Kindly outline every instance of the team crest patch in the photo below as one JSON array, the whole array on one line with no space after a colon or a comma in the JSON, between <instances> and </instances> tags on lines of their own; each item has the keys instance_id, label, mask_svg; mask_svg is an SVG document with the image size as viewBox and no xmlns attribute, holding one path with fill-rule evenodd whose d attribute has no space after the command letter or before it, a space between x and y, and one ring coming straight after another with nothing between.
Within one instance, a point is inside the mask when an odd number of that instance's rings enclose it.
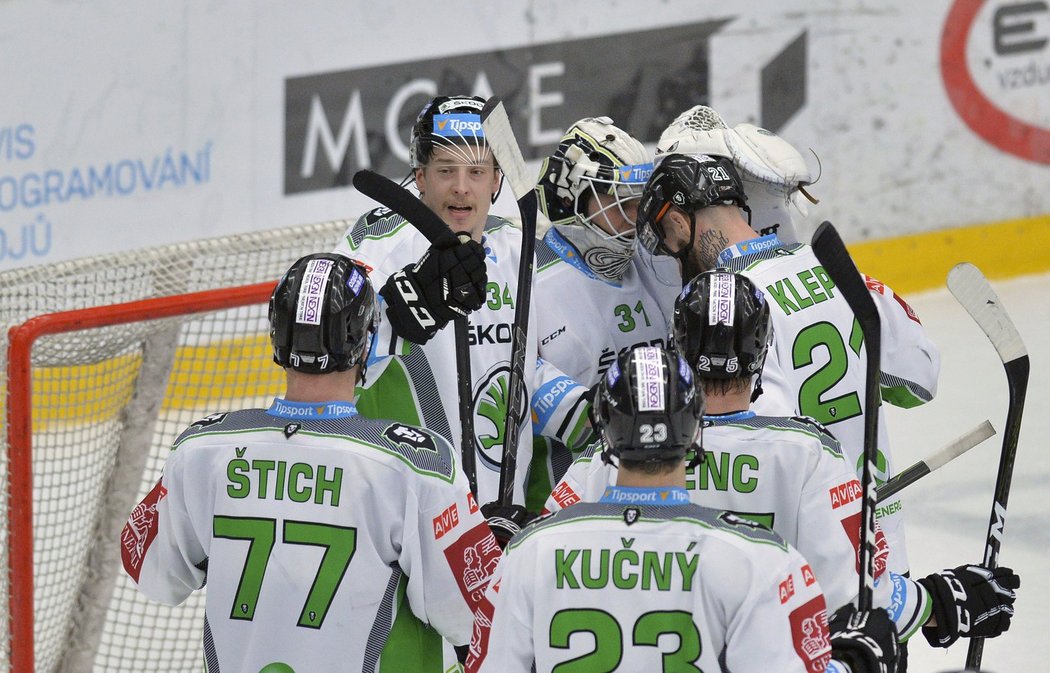
<instances>
[{"instance_id":1,"label":"team crest patch","mask_svg":"<svg viewBox=\"0 0 1050 673\"><path fill-rule=\"evenodd\" d=\"M301 429L301 424L296 422L297 423L290 423L285 426L283 430L286 439L290 438Z\"/></svg>"},{"instance_id":2,"label":"team crest patch","mask_svg":"<svg viewBox=\"0 0 1050 673\"><path fill-rule=\"evenodd\" d=\"M396 423L387 427L383 432L383 436L392 442L406 447L416 451L428 451L433 453L437 453L437 449L433 437L422 431L416 428L398 423Z\"/></svg>"},{"instance_id":3,"label":"team crest patch","mask_svg":"<svg viewBox=\"0 0 1050 673\"><path fill-rule=\"evenodd\" d=\"M216 413L208 415L193 423L191 427L198 427L202 428L219 424L225 420L228 414L224 412L222 413Z\"/></svg>"},{"instance_id":4,"label":"team crest patch","mask_svg":"<svg viewBox=\"0 0 1050 673\"><path fill-rule=\"evenodd\" d=\"M623 511L623 516L625 523L629 526L634 524L640 517L640 510L636 507L628 507Z\"/></svg>"}]
</instances>

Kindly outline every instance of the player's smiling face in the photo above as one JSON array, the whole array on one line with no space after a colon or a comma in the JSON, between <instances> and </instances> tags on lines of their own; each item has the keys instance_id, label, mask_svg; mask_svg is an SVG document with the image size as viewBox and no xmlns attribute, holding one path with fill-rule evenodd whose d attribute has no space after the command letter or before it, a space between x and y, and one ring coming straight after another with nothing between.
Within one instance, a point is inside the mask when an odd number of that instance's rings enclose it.
<instances>
[{"instance_id":1,"label":"player's smiling face","mask_svg":"<svg viewBox=\"0 0 1050 673\"><path fill-rule=\"evenodd\" d=\"M436 213L455 231L469 233L474 240L480 241L493 196L499 186L499 173L496 168L491 154L487 149L479 161L465 162L463 153L449 148L435 148L430 161L426 166L415 171L415 179L423 202Z\"/></svg>"}]
</instances>

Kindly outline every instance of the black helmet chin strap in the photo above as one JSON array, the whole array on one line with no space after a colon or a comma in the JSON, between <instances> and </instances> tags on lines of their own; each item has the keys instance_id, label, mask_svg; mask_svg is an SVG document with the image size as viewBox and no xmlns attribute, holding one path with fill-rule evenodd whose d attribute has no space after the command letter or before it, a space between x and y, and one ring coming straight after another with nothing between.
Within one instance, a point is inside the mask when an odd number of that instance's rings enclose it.
<instances>
[{"instance_id":1,"label":"black helmet chin strap","mask_svg":"<svg viewBox=\"0 0 1050 673\"><path fill-rule=\"evenodd\" d=\"M701 420L699 435L694 447L694 455L692 459L690 459L686 466L687 470L694 468L704 461L705 454L705 450L703 446L703 431L705 423Z\"/></svg>"},{"instance_id":2,"label":"black helmet chin strap","mask_svg":"<svg viewBox=\"0 0 1050 673\"><path fill-rule=\"evenodd\" d=\"M762 385L762 376L760 371L756 376L755 385L754 389L751 394L750 401L752 404L762 395L764 391Z\"/></svg>"}]
</instances>

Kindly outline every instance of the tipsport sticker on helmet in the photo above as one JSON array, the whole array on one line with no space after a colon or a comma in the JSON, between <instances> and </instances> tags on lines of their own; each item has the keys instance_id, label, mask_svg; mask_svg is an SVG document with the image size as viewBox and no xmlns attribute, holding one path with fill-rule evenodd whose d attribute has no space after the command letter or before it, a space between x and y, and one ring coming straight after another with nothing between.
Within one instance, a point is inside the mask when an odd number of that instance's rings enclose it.
<instances>
[{"instance_id":1,"label":"tipsport sticker on helmet","mask_svg":"<svg viewBox=\"0 0 1050 673\"><path fill-rule=\"evenodd\" d=\"M296 322L301 324L320 325L326 290L334 264L333 260L321 259L315 259L307 262L298 296L296 315Z\"/></svg>"},{"instance_id":2,"label":"tipsport sticker on helmet","mask_svg":"<svg viewBox=\"0 0 1050 673\"><path fill-rule=\"evenodd\" d=\"M732 274L717 273L711 277L708 313L709 325L713 326L720 323L730 326L734 326L735 298L735 278Z\"/></svg>"},{"instance_id":3,"label":"tipsport sticker on helmet","mask_svg":"<svg viewBox=\"0 0 1050 673\"><path fill-rule=\"evenodd\" d=\"M639 411L662 411L666 409L666 402L664 392L664 366L660 349L653 347L644 347L635 350L635 367L638 397L638 405Z\"/></svg>"},{"instance_id":4,"label":"tipsport sticker on helmet","mask_svg":"<svg viewBox=\"0 0 1050 673\"><path fill-rule=\"evenodd\" d=\"M451 113L449 114L436 114L433 119L433 133L437 136L453 138L471 137L484 138L484 133L480 115L468 113Z\"/></svg>"},{"instance_id":5,"label":"tipsport sticker on helmet","mask_svg":"<svg viewBox=\"0 0 1050 673\"><path fill-rule=\"evenodd\" d=\"M633 184L645 184L654 171L654 163L645 163L641 164L625 165L617 169L619 177L619 182Z\"/></svg>"}]
</instances>

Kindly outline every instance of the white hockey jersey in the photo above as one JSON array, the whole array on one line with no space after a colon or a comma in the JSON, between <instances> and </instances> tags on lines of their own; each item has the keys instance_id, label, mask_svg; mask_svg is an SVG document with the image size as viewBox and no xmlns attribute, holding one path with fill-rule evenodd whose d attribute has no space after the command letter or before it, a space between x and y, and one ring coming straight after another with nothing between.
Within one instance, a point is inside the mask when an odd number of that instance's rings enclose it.
<instances>
[{"instance_id":1,"label":"white hockey jersey","mask_svg":"<svg viewBox=\"0 0 1050 673\"><path fill-rule=\"evenodd\" d=\"M501 554L446 441L434 433L395 422L365 419L347 402L305 404L276 399L271 408L214 414L194 424L177 439L158 484L134 510L120 538L124 567L145 596L165 604L178 604L207 581L204 642L208 671L256 673L277 661L296 671L443 671L441 634L454 644L466 644L471 636L473 612Z\"/></svg>"},{"instance_id":2,"label":"white hockey jersey","mask_svg":"<svg viewBox=\"0 0 1050 673\"><path fill-rule=\"evenodd\" d=\"M535 660L535 671L543 673L572 660L578 670L629 671L690 670L748 672L823 673L831 657L824 598L815 574L803 558L775 533L734 515L690 504L683 489L647 489L611 487L600 503L582 503L532 523L510 542L479 612L466 670L473 673L528 673Z\"/></svg>"},{"instance_id":3,"label":"white hockey jersey","mask_svg":"<svg viewBox=\"0 0 1050 673\"><path fill-rule=\"evenodd\" d=\"M783 245L773 235L737 244L722 253L718 264L748 276L768 296L775 340L762 371L765 393L752 407L760 414L809 416L820 422L839 440L848 459L859 470L863 450L864 420L863 416L866 356L861 332L850 309L808 244ZM865 277L882 322L880 391L884 401L905 408L923 404L935 396L940 366L939 350L927 337L917 315L905 301L879 281ZM877 514L891 547L889 569L904 575L908 569L903 526L902 501L897 497L878 506ZM883 483L895 473L884 415L879 416L876 482Z\"/></svg>"},{"instance_id":4,"label":"white hockey jersey","mask_svg":"<svg viewBox=\"0 0 1050 673\"><path fill-rule=\"evenodd\" d=\"M522 233L506 220L489 215L482 243L487 256L488 289L483 307L468 316L473 399L471 403L477 451L478 496L482 503L496 500L503 453L511 347ZM422 346L394 337L388 321L383 321L368 366L366 385L359 389L358 406L363 415L399 420L436 431L458 449L461 444L458 379L453 326L448 325ZM537 357L536 314L540 309L532 304L526 347L525 394L517 412L521 420L515 479L515 502L523 503L533 434L557 434L559 429L574 428L585 422L585 411L574 404L586 390ZM389 275L418 260L431 245L426 238L400 216L381 208L363 215L334 250L367 265L373 285L380 289ZM551 381L564 393L555 399L534 398L535 392ZM529 402L542 405L542 414L529 413Z\"/></svg>"},{"instance_id":5,"label":"white hockey jersey","mask_svg":"<svg viewBox=\"0 0 1050 673\"><path fill-rule=\"evenodd\" d=\"M671 327L675 300L682 287L677 262L667 257L654 257L641 248L636 251L625 275L619 282L609 281L591 271L569 243L552 226L537 244L537 269L534 289L540 356L587 388L596 383L621 350L628 347L656 345L665 346Z\"/></svg>"},{"instance_id":6,"label":"white hockey jersey","mask_svg":"<svg viewBox=\"0 0 1050 673\"><path fill-rule=\"evenodd\" d=\"M621 349L629 347L666 344L671 325L674 301L681 287L677 262L667 257L654 257L642 248L637 249L624 277L618 282L610 281L595 274L559 232L552 226L536 246L536 271L533 294L540 357L586 389L596 384ZM573 427L557 428L569 440L563 444L542 436L536 436L528 506L537 511L576 455L584 449L591 434L585 422L587 416L569 413L567 398L572 398L575 404L584 403L577 388L567 390L561 381L549 381L536 393L533 408L540 425L548 424L552 412L561 413L566 420L580 423Z\"/></svg>"},{"instance_id":7,"label":"white hockey jersey","mask_svg":"<svg viewBox=\"0 0 1050 673\"><path fill-rule=\"evenodd\" d=\"M756 416L752 411L704 418L702 438L705 454L703 462L687 471L687 491L694 504L727 511L771 528L796 548L811 565L823 589L829 613L856 598L859 585L858 562L862 500L860 483L843 455L838 442L810 419ZM888 547L880 530L877 535L875 606L885 607L896 621L901 639L908 639L928 616L928 595L921 586L907 579L886 574ZM616 480L617 468L601 459L602 445L593 446L577 459L548 499L544 511L552 512L580 502L596 502Z\"/></svg>"}]
</instances>

